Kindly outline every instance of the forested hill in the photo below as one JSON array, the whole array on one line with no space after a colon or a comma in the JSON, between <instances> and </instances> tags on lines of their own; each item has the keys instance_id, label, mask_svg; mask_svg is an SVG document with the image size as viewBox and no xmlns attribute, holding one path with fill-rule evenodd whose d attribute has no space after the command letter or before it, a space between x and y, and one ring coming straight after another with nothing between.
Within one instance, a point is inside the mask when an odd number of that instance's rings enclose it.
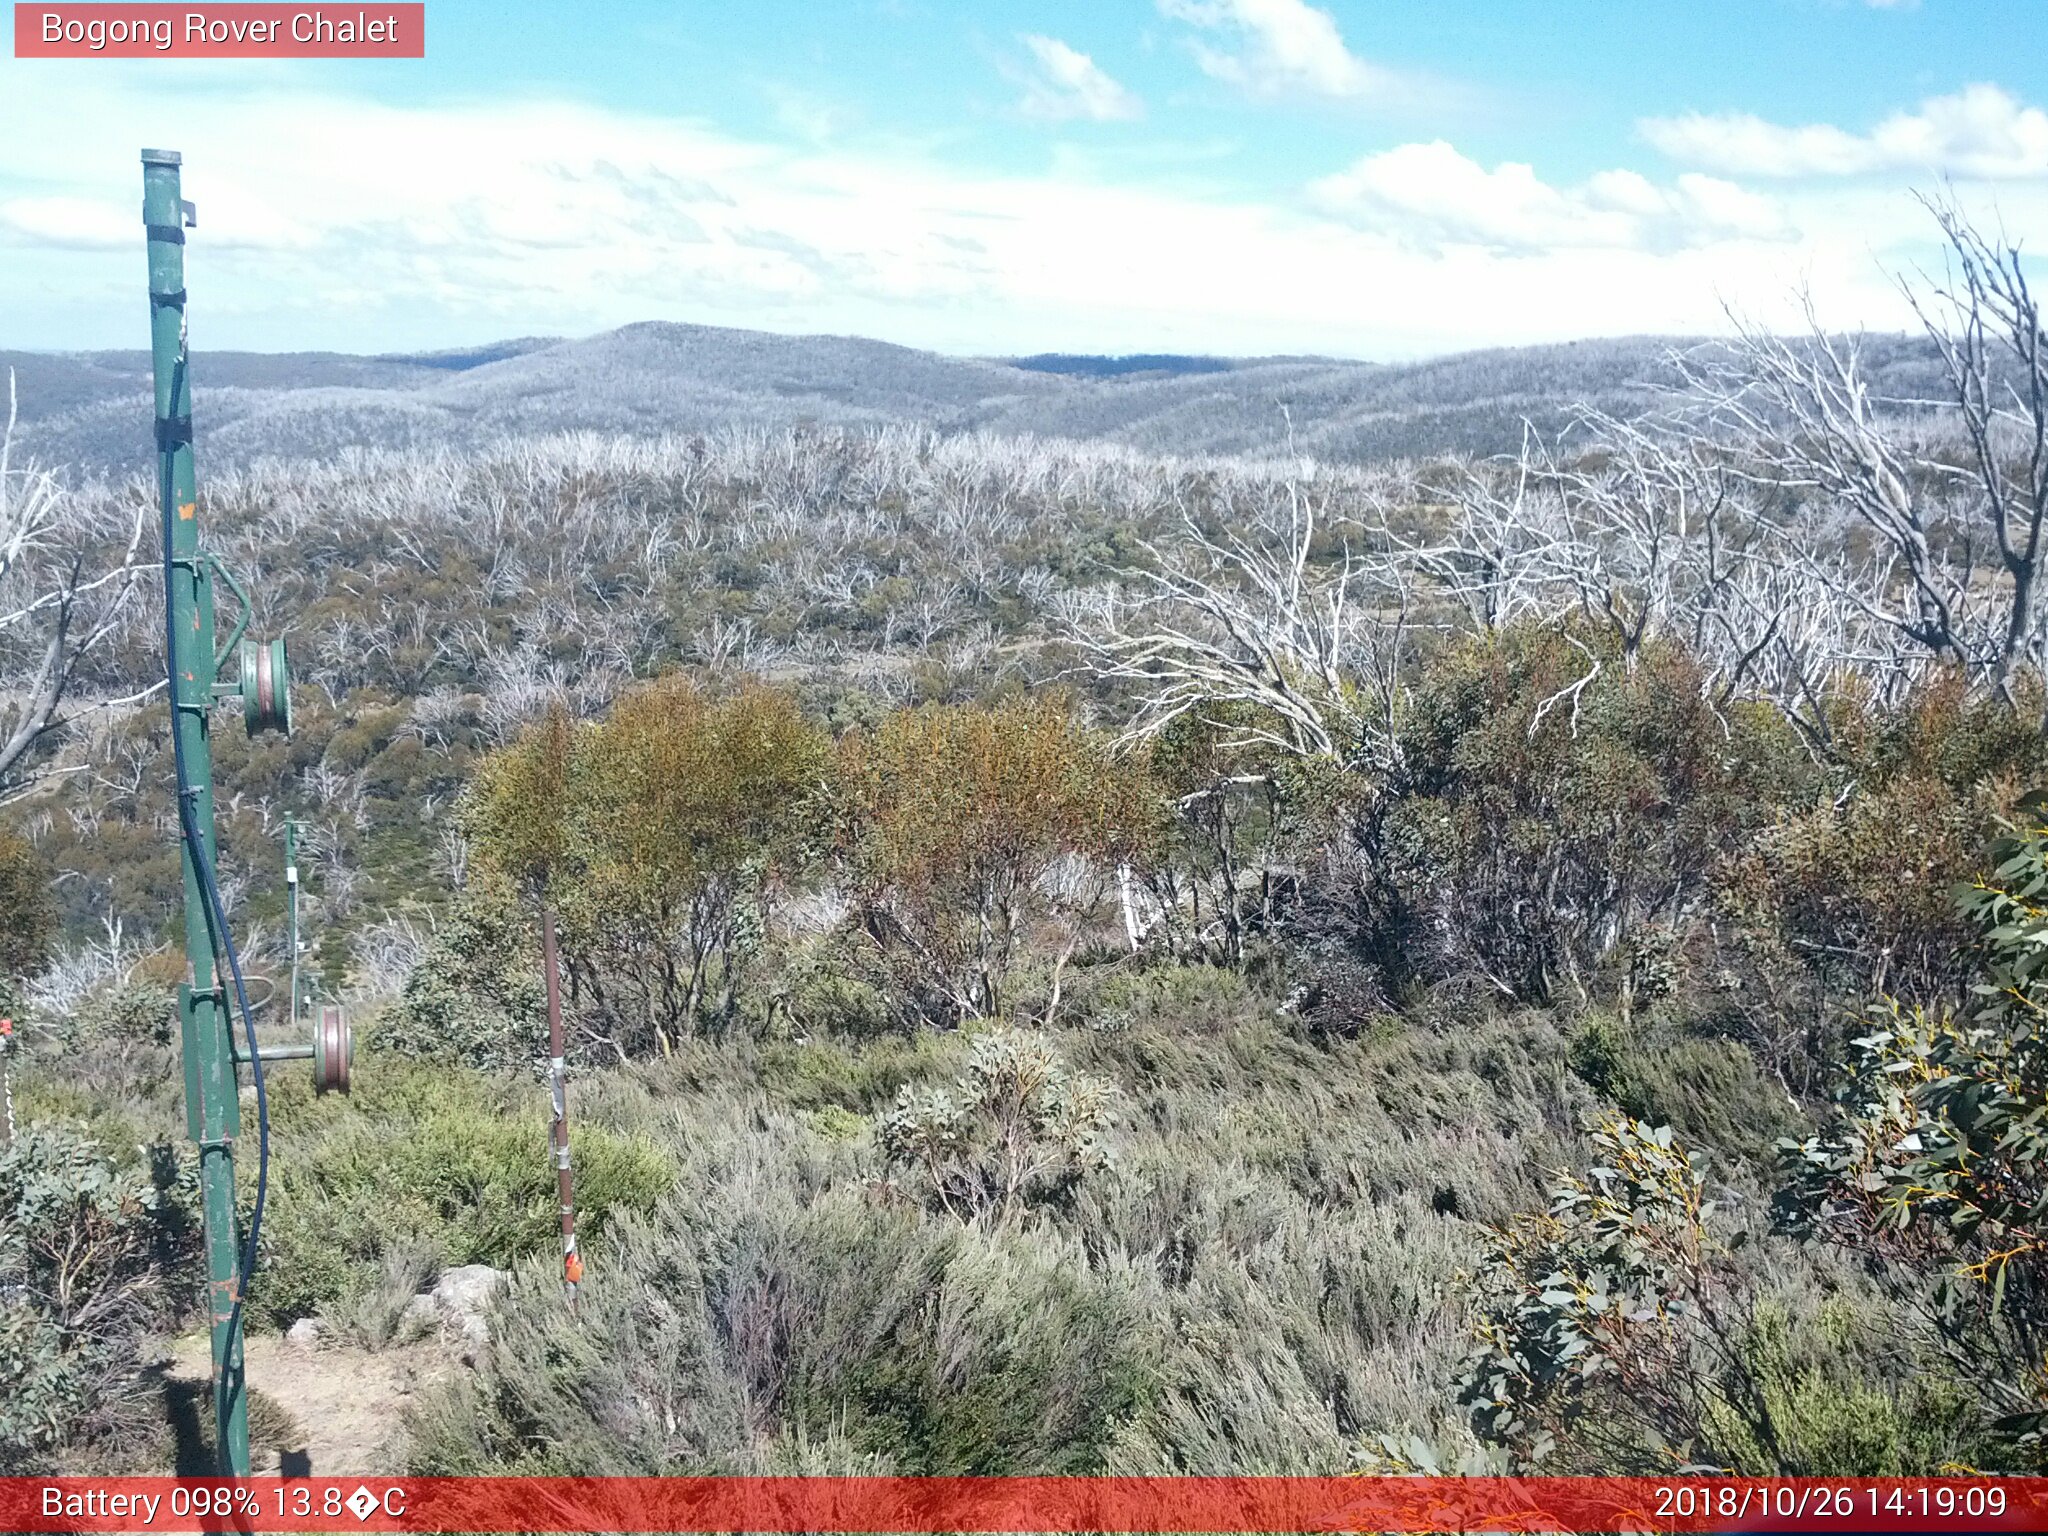
<instances>
[{"instance_id":1,"label":"forested hill","mask_svg":"<svg viewBox=\"0 0 2048 1536\"><path fill-rule=\"evenodd\" d=\"M522 339L450 353L372 356L200 352L195 359L196 423L203 458L218 465L269 457L323 456L343 447L469 446L505 435L580 429L648 434L750 425L926 423L940 428L1115 442L1158 453L1257 453L1287 445L1330 460L1351 461L1512 450L1527 418L1546 431L1561 424L1574 401L1631 416L1671 380L1672 338L1634 338L1485 351L1393 365L1325 358L1109 357L1049 354L1013 359L960 358L853 337L804 336L648 322L583 339ZM0 352L0 365L16 370L25 446L41 463L118 471L145 462L148 450L148 355L142 351L63 354ZM1888 340L1876 344L1910 375L1920 371L1919 349Z\"/></svg>"}]
</instances>

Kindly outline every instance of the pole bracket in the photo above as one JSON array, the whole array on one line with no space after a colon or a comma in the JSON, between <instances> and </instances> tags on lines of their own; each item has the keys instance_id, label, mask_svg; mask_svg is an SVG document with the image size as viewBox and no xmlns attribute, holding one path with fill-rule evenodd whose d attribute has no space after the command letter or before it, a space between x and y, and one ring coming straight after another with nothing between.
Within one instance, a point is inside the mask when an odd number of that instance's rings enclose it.
<instances>
[{"instance_id":1,"label":"pole bracket","mask_svg":"<svg viewBox=\"0 0 2048 1536\"><path fill-rule=\"evenodd\" d=\"M222 561L216 556L210 554L204 559L212 572L229 590L239 604L236 621L227 639L221 643L214 659L216 675L229 656L233 654L247 631L253 606L247 592Z\"/></svg>"}]
</instances>

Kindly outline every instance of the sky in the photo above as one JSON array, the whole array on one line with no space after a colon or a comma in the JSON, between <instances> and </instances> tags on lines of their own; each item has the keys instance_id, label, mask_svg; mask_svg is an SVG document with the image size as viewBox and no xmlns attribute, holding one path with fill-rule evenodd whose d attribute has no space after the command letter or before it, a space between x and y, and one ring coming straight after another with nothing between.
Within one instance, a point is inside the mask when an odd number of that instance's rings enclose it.
<instances>
[{"instance_id":1,"label":"sky","mask_svg":"<svg viewBox=\"0 0 2048 1536\"><path fill-rule=\"evenodd\" d=\"M1091 0L719 0L428 0L426 58L388 61L0 60L0 348L95 349L146 344L138 149L179 148L200 220L187 251L194 345L272 350L415 351L661 320L872 337L954 353L1161 352L1330 355L1390 360L1496 345L1790 322L1804 292L1829 326L1897 330L1911 323L1897 277L1941 260L1917 193L1949 192L1979 218L2048 250L2048 0Z\"/></svg>"}]
</instances>

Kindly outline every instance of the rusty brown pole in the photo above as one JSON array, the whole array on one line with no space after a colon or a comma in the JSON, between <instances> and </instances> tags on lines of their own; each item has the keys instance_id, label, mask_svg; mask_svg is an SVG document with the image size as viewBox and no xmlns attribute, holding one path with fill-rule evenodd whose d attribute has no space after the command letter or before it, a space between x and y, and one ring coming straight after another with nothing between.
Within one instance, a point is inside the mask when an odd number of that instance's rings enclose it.
<instances>
[{"instance_id":1,"label":"rusty brown pole","mask_svg":"<svg viewBox=\"0 0 2048 1536\"><path fill-rule=\"evenodd\" d=\"M549 1042L549 1072L553 1116L550 1137L556 1171L564 1258L564 1285L569 1302L574 1305L583 1270L575 1238L571 1161L566 1104L566 1070L555 915L551 905L542 906L543 951Z\"/></svg>"}]
</instances>

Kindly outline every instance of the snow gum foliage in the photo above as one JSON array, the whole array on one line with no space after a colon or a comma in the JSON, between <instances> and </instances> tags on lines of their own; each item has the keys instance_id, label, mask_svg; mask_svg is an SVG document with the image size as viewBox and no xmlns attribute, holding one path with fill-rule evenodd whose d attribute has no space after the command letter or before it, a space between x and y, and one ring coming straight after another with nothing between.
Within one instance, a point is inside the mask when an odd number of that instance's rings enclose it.
<instances>
[{"instance_id":1,"label":"snow gum foliage","mask_svg":"<svg viewBox=\"0 0 2048 1536\"><path fill-rule=\"evenodd\" d=\"M1702 1162L1675 1141L1669 1128L1613 1116L1590 1137L1597 1160L1586 1175L1563 1178L1546 1212L1518 1219L1496 1234L1474 1281L1477 1343L1463 1370L1459 1392L1482 1442L1509 1466L1578 1473L1704 1471L1820 1475L1880 1475L2002 1454L1955 1379L1915 1373L1929 1359L1924 1340L1875 1332L1841 1299L1795 1315L1782 1288L1787 1273L1754 1263L1754 1225L1727 1201L1710 1197Z\"/></svg>"},{"instance_id":2,"label":"snow gum foliage","mask_svg":"<svg viewBox=\"0 0 2048 1536\"><path fill-rule=\"evenodd\" d=\"M2048 1014L2048 799L2029 796L1993 850L1991 871L1959 893L1958 907L1980 933L1976 973L1961 1007L1906 1006L1894 1000L1865 1019L1833 1117L1819 1134L1782 1147L1790 1180L1780 1199L1781 1214L1794 1229L1861 1253L1887 1288L1919 1308L1997 1423L2039 1463L2048 1444L2048 1376L2042 1364L2048 1326L2048 1050L2042 1025Z\"/></svg>"},{"instance_id":3,"label":"snow gum foliage","mask_svg":"<svg viewBox=\"0 0 2048 1536\"><path fill-rule=\"evenodd\" d=\"M905 1087L878 1126L878 1143L890 1162L907 1170L941 1209L962 1220L1011 1224L1030 1203L1056 1198L1089 1172L1106 1167L1110 1154L1104 1136L1115 1114L1118 1095L1113 1085L1089 1074L1070 1072L1044 1036L1001 1027L976 1035L964 1072L954 1089Z\"/></svg>"}]
</instances>

